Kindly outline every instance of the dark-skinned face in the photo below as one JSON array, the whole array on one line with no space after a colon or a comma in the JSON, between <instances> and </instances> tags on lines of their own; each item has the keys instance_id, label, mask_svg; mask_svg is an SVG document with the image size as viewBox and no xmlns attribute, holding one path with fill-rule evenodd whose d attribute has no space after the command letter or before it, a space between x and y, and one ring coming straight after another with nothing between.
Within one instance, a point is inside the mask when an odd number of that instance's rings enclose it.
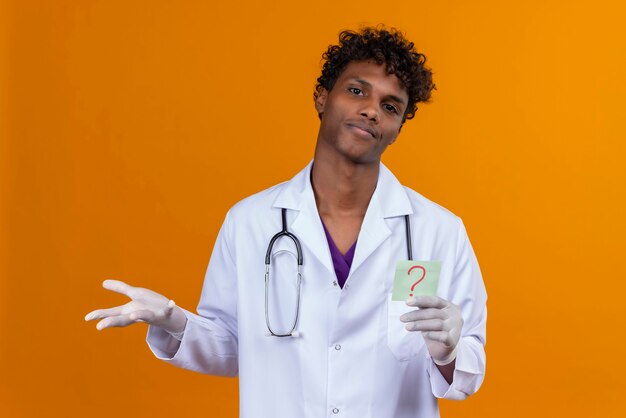
<instances>
[{"instance_id":1,"label":"dark-skinned face","mask_svg":"<svg viewBox=\"0 0 626 418\"><path fill-rule=\"evenodd\" d=\"M380 161L380 157L386 148L396 140L402 125L403 117L408 101L408 95L397 76L386 74L385 65L379 65L371 61L353 61L348 64L337 80L330 92L323 90L316 100L316 110L322 115L318 141L323 141L320 145L328 147L356 164L366 164Z\"/></svg>"}]
</instances>

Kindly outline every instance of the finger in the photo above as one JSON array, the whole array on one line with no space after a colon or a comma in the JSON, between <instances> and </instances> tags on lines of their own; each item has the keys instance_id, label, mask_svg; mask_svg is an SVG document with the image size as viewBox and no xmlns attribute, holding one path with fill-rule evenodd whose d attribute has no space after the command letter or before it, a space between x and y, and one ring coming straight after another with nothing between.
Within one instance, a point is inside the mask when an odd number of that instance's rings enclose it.
<instances>
[{"instance_id":1,"label":"finger","mask_svg":"<svg viewBox=\"0 0 626 418\"><path fill-rule=\"evenodd\" d=\"M101 320L96 326L97 330L102 330L106 328L115 327L124 327L136 323L130 318L130 314L125 315L121 315L113 317L108 317Z\"/></svg>"},{"instance_id":2,"label":"finger","mask_svg":"<svg viewBox=\"0 0 626 418\"><path fill-rule=\"evenodd\" d=\"M176 305L174 301L173 300L169 300L167 304L164 308L160 310L155 313L155 320L164 319L164 318L168 318L171 316Z\"/></svg>"},{"instance_id":3,"label":"finger","mask_svg":"<svg viewBox=\"0 0 626 418\"><path fill-rule=\"evenodd\" d=\"M108 279L103 281L102 285L105 289L109 290L131 297L130 294L133 291L134 287L129 285L126 283L121 281Z\"/></svg>"},{"instance_id":4,"label":"finger","mask_svg":"<svg viewBox=\"0 0 626 418\"><path fill-rule=\"evenodd\" d=\"M440 309L432 309L421 309L408 312L400 316L400 320L403 322L409 322L426 320L431 319L445 319L447 314Z\"/></svg>"},{"instance_id":5,"label":"finger","mask_svg":"<svg viewBox=\"0 0 626 418\"><path fill-rule=\"evenodd\" d=\"M176 302L175 304L174 300L170 299L168 302L166 309L166 313L170 313L174 308L176 306Z\"/></svg>"},{"instance_id":6,"label":"finger","mask_svg":"<svg viewBox=\"0 0 626 418\"><path fill-rule=\"evenodd\" d=\"M429 331L427 332L423 332L423 334L421 334L425 337L423 338L442 343L447 346L451 346L452 344L451 336L450 336L449 332L445 331Z\"/></svg>"},{"instance_id":7,"label":"finger","mask_svg":"<svg viewBox=\"0 0 626 418\"><path fill-rule=\"evenodd\" d=\"M167 304L163 309L158 312L160 314L164 317L169 317L171 314L173 310L176 305L174 301L170 299Z\"/></svg>"},{"instance_id":8,"label":"finger","mask_svg":"<svg viewBox=\"0 0 626 418\"><path fill-rule=\"evenodd\" d=\"M442 331L444 328L444 321L440 319L431 319L429 320L420 321L414 322L410 322L405 325L405 328L409 331Z\"/></svg>"},{"instance_id":9,"label":"finger","mask_svg":"<svg viewBox=\"0 0 626 418\"><path fill-rule=\"evenodd\" d=\"M85 321L91 321L89 320L99 319L111 316L117 316L122 314L122 306L112 308L95 310L89 313L85 317Z\"/></svg>"},{"instance_id":10,"label":"finger","mask_svg":"<svg viewBox=\"0 0 626 418\"><path fill-rule=\"evenodd\" d=\"M129 319L133 320L133 321L137 322L137 321L149 323L153 323L156 317L155 313L153 311L146 309L142 310L139 310L129 314Z\"/></svg>"},{"instance_id":11,"label":"finger","mask_svg":"<svg viewBox=\"0 0 626 418\"><path fill-rule=\"evenodd\" d=\"M406 300L407 305L412 306L416 306L420 308L433 308L442 309L448 306L449 303L444 299L437 296L416 296L412 298Z\"/></svg>"}]
</instances>

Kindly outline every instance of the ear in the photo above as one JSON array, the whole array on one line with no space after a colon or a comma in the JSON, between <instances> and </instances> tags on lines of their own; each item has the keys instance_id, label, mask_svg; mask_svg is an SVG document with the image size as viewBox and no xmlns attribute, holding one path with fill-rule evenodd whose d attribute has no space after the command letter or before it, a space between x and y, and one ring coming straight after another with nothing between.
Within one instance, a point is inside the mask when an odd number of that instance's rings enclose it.
<instances>
[{"instance_id":1,"label":"ear","mask_svg":"<svg viewBox=\"0 0 626 418\"><path fill-rule=\"evenodd\" d=\"M328 92L326 89L322 89L322 90L315 100L315 107L318 114L320 118L324 111L326 102L328 96Z\"/></svg>"}]
</instances>

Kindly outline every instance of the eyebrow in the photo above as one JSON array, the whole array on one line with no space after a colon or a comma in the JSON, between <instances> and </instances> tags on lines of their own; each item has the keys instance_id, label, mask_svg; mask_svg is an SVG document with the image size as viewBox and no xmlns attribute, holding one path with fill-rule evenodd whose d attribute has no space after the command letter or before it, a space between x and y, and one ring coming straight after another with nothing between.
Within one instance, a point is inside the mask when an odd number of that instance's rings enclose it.
<instances>
[{"instance_id":1,"label":"eyebrow","mask_svg":"<svg viewBox=\"0 0 626 418\"><path fill-rule=\"evenodd\" d=\"M353 80L360 84L370 88L373 87L372 84L365 80L357 78L358 77L353 77L352 80ZM393 95L386 95L388 96L385 96L401 105L406 105L403 99L397 96Z\"/></svg>"}]
</instances>

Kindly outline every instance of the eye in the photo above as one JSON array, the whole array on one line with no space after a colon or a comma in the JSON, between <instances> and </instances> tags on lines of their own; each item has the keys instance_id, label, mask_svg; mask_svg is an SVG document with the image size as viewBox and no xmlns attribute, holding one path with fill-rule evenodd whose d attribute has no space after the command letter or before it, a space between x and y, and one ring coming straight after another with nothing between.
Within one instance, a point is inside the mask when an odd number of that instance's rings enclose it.
<instances>
[{"instance_id":1,"label":"eye","mask_svg":"<svg viewBox=\"0 0 626 418\"><path fill-rule=\"evenodd\" d=\"M390 112L398 114L399 113L397 108L394 106L389 104L385 104L383 105L386 110Z\"/></svg>"},{"instance_id":2,"label":"eye","mask_svg":"<svg viewBox=\"0 0 626 418\"><path fill-rule=\"evenodd\" d=\"M362 89L353 87L348 88L349 91L356 95L362 95L363 92Z\"/></svg>"}]
</instances>

